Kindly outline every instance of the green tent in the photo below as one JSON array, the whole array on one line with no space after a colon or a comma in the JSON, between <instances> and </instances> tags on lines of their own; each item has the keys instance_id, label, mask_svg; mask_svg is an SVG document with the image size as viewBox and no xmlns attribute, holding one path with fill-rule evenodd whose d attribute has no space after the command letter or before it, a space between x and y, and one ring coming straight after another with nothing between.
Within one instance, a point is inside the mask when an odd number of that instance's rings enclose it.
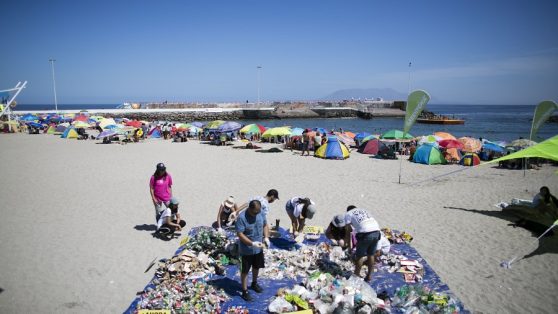
<instances>
[{"instance_id":1,"label":"green tent","mask_svg":"<svg viewBox=\"0 0 558 314\"><path fill-rule=\"evenodd\" d=\"M547 140L535 145L505 156L491 161L484 164L488 164L506 160L521 158L535 158L535 157L548 159L558 161L558 135L557 135Z\"/></svg>"},{"instance_id":2,"label":"green tent","mask_svg":"<svg viewBox=\"0 0 558 314\"><path fill-rule=\"evenodd\" d=\"M404 133L403 131L397 130L390 130L382 134L380 138L383 139L413 139L414 137L408 133Z\"/></svg>"}]
</instances>

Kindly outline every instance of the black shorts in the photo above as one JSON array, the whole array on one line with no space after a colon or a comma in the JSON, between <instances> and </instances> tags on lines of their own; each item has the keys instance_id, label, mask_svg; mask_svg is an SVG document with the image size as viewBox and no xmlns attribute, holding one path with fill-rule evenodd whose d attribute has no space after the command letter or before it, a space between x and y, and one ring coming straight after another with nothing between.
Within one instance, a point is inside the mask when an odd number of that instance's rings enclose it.
<instances>
[{"instance_id":1,"label":"black shorts","mask_svg":"<svg viewBox=\"0 0 558 314\"><path fill-rule=\"evenodd\" d=\"M265 263L263 251L259 253L252 255L245 255L241 257L241 273L246 274L249 272L252 267L259 269L259 268L263 268L265 267Z\"/></svg>"}]
</instances>

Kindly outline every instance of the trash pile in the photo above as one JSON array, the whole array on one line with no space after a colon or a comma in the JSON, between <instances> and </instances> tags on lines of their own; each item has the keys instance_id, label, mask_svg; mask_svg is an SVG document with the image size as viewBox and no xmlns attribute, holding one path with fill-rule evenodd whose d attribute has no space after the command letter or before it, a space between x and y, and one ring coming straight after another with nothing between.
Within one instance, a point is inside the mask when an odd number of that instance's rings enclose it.
<instances>
[{"instance_id":1,"label":"trash pile","mask_svg":"<svg viewBox=\"0 0 558 314\"><path fill-rule=\"evenodd\" d=\"M229 241L225 232L220 232L210 227L198 227L191 232L191 235L187 242L185 243L184 248L191 251L198 253L202 252L214 258L216 258L219 253L226 253L226 247Z\"/></svg>"},{"instance_id":2,"label":"trash pile","mask_svg":"<svg viewBox=\"0 0 558 314\"><path fill-rule=\"evenodd\" d=\"M157 271L155 273L155 277L158 282L164 282L170 279L177 279L181 280L188 279L197 279L209 277L210 275L215 274L221 275L224 274L225 270L220 260L215 260L209 256L202 252L197 254L189 250L183 250L182 252L168 260L162 260L159 264Z\"/></svg>"},{"instance_id":3,"label":"trash pile","mask_svg":"<svg viewBox=\"0 0 558 314\"><path fill-rule=\"evenodd\" d=\"M138 303L136 309L153 309L157 310L164 309L170 309L172 313L221 313L221 303L230 299L223 290L217 290L212 286L207 284L202 280L182 280L177 278L173 278L157 284L154 288L148 286L142 294Z\"/></svg>"},{"instance_id":4,"label":"trash pile","mask_svg":"<svg viewBox=\"0 0 558 314\"><path fill-rule=\"evenodd\" d=\"M389 309L389 304L378 298L373 288L361 278L354 276L349 277L348 279L335 277L330 274L317 271L310 275L303 285L297 285L290 289L278 289L277 296L268 307L268 311L272 313L283 313L304 310L311 310L315 313L319 313L323 314L328 313L360 313L358 314L371 313L383 309Z\"/></svg>"},{"instance_id":5,"label":"trash pile","mask_svg":"<svg viewBox=\"0 0 558 314\"><path fill-rule=\"evenodd\" d=\"M391 302L392 307L398 308L405 313L442 313L447 314L460 312L459 301L445 294L433 292L431 289L425 286L417 285L413 286L405 285L405 286L398 288Z\"/></svg>"},{"instance_id":6,"label":"trash pile","mask_svg":"<svg viewBox=\"0 0 558 314\"><path fill-rule=\"evenodd\" d=\"M400 232L393 230L389 228L382 228L381 230L386 238L393 244L407 243L408 245L413 239L413 238L409 233L405 232Z\"/></svg>"}]
</instances>

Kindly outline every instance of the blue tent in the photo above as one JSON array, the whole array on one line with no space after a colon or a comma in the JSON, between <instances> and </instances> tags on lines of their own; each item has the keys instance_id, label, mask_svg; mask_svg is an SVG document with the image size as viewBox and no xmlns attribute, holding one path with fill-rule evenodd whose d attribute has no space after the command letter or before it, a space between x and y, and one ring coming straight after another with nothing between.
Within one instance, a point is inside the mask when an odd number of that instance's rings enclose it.
<instances>
[{"instance_id":1,"label":"blue tent","mask_svg":"<svg viewBox=\"0 0 558 314\"><path fill-rule=\"evenodd\" d=\"M23 115L20 119L20 120L25 121L34 121L39 119L38 117L32 114L28 114L30 113Z\"/></svg>"},{"instance_id":2,"label":"blue tent","mask_svg":"<svg viewBox=\"0 0 558 314\"><path fill-rule=\"evenodd\" d=\"M78 138L78 134L74 128L72 127L68 127L61 136L61 138Z\"/></svg>"},{"instance_id":3,"label":"blue tent","mask_svg":"<svg viewBox=\"0 0 558 314\"><path fill-rule=\"evenodd\" d=\"M359 142L364 138L372 134L368 133L369 132L360 132L355 135L354 140Z\"/></svg>"},{"instance_id":4,"label":"blue tent","mask_svg":"<svg viewBox=\"0 0 558 314\"><path fill-rule=\"evenodd\" d=\"M152 138L161 138L162 136L161 131L157 128L153 129L149 134L149 137Z\"/></svg>"},{"instance_id":5,"label":"blue tent","mask_svg":"<svg viewBox=\"0 0 558 314\"><path fill-rule=\"evenodd\" d=\"M315 156L326 159L345 159L349 157L350 153L346 146L338 141L337 137L333 136L328 138L327 143L323 145L315 152Z\"/></svg>"},{"instance_id":6,"label":"blue tent","mask_svg":"<svg viewBox=\"0 0 558 314\"><path fill-rule=\"evenodd\" d=\"M482 146L483 150L488 151L493 151L499 153L505 153L506 151L507 150L503 147L491 142L485 141Z\"/></svg>"},{"instance_id":7,"label":"blue tent","mask_svg":"<svg viewBox=\"0 0 558 314\"><path fill-rule=\"evenodd\" d=\"M429 165L434 164L443 164L448 163L438 148L433 145L425 144L419 146L415 152L413 156L413 162L425 164Z\"/></svg>"}]
</instances>

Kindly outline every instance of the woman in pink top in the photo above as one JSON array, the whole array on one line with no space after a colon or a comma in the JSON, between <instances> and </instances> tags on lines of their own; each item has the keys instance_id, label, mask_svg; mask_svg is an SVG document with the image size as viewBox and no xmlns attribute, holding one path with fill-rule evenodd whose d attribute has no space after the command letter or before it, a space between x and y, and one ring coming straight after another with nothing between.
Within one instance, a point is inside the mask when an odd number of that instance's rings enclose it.
<instances>
[{"instance_id":1,"label":"woman in pink top","mask_svg":"<svg viewBox=\"0 0 558 314\"><path fill-rule=\"evenodd\" d=\"M159 163L156 167L156 171L150 180L150 191L151 197L155 208L156 218L157 222L160 216L164 209L168 206L169 202L172 197L172 179L171 175L166 172L166 168L163 163ZM165 205L163 208L163 204Z\"/></svg>"}]
</instances>

